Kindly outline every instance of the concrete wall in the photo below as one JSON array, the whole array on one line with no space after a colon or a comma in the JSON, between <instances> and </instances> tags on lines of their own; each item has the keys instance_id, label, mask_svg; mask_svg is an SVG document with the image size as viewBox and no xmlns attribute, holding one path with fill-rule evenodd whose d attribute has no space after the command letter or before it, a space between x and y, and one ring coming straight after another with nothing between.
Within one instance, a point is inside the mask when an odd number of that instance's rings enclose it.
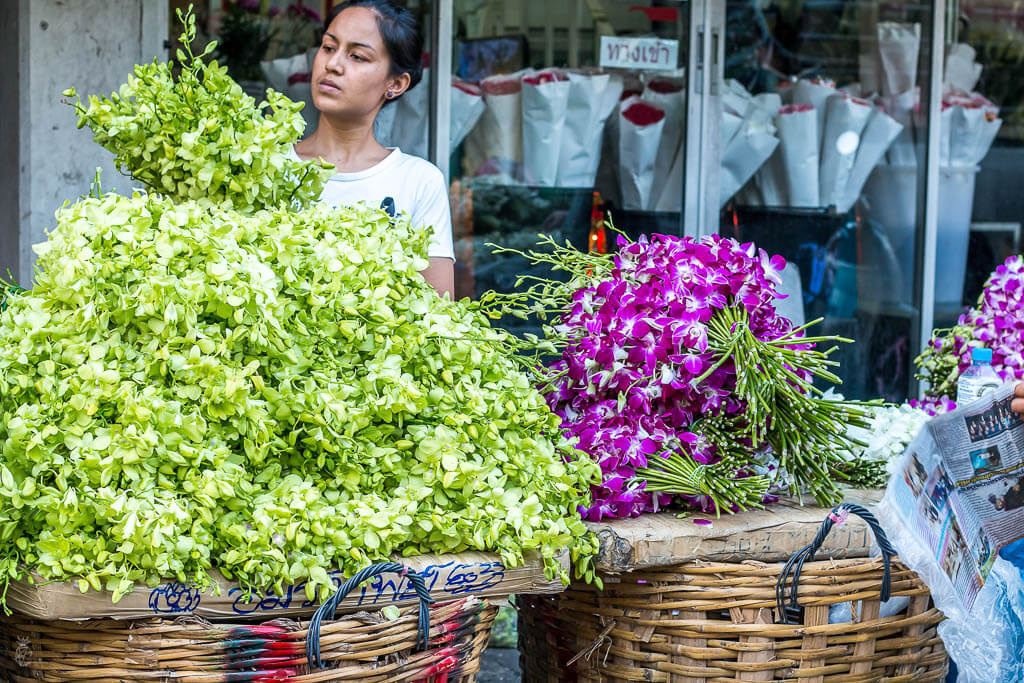
<instances>
[{"instance_id":1,"label":"concrete wall","mask_svg":"<svg viewBox=\"0 0 1024 683\"><path fill-rule=\"evenodd\" d=\"M168 6L166 0L4 0L0 5L0 53L5 74L0 90L0 109L3 113L0 137L0 198L7 199L16 187L17 220L12 224L9 209L0 209L0 274L9 267L21 283L29 283L34 258L30 245L45 239L45 233L54 225L54 212L67 200L73 201L88 192L97 167L102 167L102 187L127 192L131 183L114 169L112 156L93 142L88 129L78 130L73 108L61 103L61 91L73 85L81 95L111 93L129 76L134 64L165 56L163 44L168 34ZM11 44L17 45L17 76L13 84L7 79L12 55ZM14 144L19 150L16 170L5 152Z\"/></svg>"}]
</instances>

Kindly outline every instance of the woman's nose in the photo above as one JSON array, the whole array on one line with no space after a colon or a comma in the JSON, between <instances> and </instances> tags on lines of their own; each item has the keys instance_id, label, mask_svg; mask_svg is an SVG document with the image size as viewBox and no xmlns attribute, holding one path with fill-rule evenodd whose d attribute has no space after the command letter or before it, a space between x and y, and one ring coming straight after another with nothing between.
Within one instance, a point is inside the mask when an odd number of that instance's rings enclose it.
<instances>
[{"instance_id":1,"label":"woman's nose","mask_svg":"<svg viewBox=\"0 0 1024 683\"><path fill-rule=\"evenodd\" d=\"M330 56L325 65L326 70L330 72L339 74L343 72L343 60L339 52L336 51L333 55Z\"/></svg>"}]
</instances>

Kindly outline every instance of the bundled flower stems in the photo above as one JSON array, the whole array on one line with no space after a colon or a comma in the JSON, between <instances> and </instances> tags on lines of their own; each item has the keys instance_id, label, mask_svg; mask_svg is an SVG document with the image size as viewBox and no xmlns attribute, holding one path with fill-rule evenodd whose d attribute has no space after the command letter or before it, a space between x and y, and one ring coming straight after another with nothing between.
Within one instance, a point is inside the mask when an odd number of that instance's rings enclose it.
<instances>
[{"instance_id":1,"label":"bundled flower stems","mask_svg":"<svg viewBox=\"0 0 1024 683\"><path fill-rule=\"evenodd\" d=\"M589 255L544 239L545 249L522 254L533 262L569 273L569 283L538 280L524 292L504 295L490 294L482 304L498 314L537 315L547 321L544 340L527 336L522 349L538 354L558 353L557 360L535 367L539 386L568 433L601 466L604 480L593 488L593 503L582 510L589 519L634 516L677 501L711 511L731 511L761 505L774 481L789 481L794 492L810 491L822 504L833 500L849 466L849 425L866 424L862 405L822 398L812 381L836 382L829 351L816 348L838 338L806 336L807 326L797 328L775 311L783 260L748 245L711 235L699 240L658 235L631 243L621 238L617 256Z\"/></svg>"}]
</instances>

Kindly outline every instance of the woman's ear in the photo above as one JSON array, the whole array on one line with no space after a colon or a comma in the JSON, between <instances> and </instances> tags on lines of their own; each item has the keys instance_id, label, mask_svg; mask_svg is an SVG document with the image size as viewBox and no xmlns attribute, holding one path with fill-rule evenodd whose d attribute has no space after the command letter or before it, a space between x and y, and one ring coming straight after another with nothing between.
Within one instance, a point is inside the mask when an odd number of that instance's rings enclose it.
<instances>
[{"instance_id":1,"label":"woman's ear","mask_svg":"<svg viewBox=\"0 0 1024 683\"><path fill-rule=\"evenodd\" d=\"M385 99L394 99L400 96L408 89L412 79L408 73L403 73L397 77L390 79L385 95Z\"/></svg>"}]
</instances>

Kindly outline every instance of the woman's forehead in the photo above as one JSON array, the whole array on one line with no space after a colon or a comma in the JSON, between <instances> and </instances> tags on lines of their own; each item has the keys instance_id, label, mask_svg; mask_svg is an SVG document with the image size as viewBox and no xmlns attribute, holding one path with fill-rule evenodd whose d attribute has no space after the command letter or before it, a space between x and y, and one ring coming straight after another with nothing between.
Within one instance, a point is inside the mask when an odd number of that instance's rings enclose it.
<instances>
[{"instance_id":1,"label":"woman's forehead","mask_svg":"<svg viewBox=\"0 0 1024 683\"><path fill-rule=\"evenodd\" d=\"M373 9L365 7L352 7L344 10L337 15L327 29L327 33L342 43L361 43L372 47L378 50L382 48L382 39L380 33L377 14Z\"/></svg>"}]
</instances>

